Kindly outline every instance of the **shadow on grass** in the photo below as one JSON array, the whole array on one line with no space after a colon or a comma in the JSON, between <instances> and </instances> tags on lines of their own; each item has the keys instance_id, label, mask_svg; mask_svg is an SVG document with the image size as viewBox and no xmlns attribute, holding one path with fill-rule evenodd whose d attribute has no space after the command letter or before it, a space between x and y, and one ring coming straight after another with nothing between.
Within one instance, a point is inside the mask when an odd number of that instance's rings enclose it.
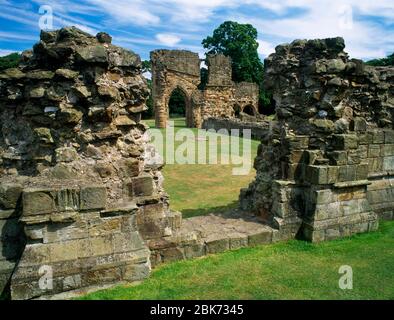
<instances>
[{"instance_id":1,"label":"shadow on grass","mask_svg":"<svg viewBox=\"0 0 394 320\"><path fill-rule=\"evenodd\" d=\"M213 213L216 214L220 213L224 213L230 210L235 209L237 208L239 204L238 201L233 201L227 205L214 207L204 208L189 209L185 209L181 210L183 219L184 218L189 218L197 216L205 216Z\"/></svg>"}]
</instances>

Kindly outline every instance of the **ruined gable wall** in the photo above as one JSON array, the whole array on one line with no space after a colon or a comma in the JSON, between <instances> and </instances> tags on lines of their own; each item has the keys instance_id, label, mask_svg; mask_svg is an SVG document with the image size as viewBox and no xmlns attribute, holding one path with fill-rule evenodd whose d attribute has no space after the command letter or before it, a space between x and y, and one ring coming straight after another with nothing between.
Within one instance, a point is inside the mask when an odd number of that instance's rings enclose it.
<instances>
[{"instance_id":1,"label":"ruined gable wall","mask_svg":"<svg viewBox=\"0 0 394 320\"><path fill-rule=\"evenodd\" d=\"M193 53L189 51L177 50L158 50L151 52L152 72L153 88L152 92L154 104L156 123L156 127L162 128L166 127L169 115L168 104L172 93L177 87L181 89L185 95L186 99L186 122L188 127L201 127L204 120L212 117L221 118L225 117L230 118L234 117L234 108L236 104L242 108L250 104L258 114L258 85L244 82L239 84L232 81L232 72L231 59L221 54L213 55L208 55L206 61L208 68L208 82L203 91L197 88L200 83L200 60L197 53Z\"/></svg>"},{"instance_id":2,"label":"ruined gable wall","mask_svg":"<svg viewBox=\"0 0 394 320\"><path fill-rule=\"evenodd\" d=\"M152 90L156 122L156 127L161 128L166 128L169 114L168 104L172 93L178 86L183 92L186 99L186 111L187 125L191 127L195 126L195 119L199 115L193 116L193 112L191 100L193 92L198 90L197 87L200 82L200 60L198 54L189 51L177 50L158 50L151 52L152 72L153 87Z\"/></svg>"},{"instance_id":3,"label":"ruined gable wall","mask_svg":"<svg viewBox=\"0 0 394 320\"><path fill-rule=\"evenodd\" d=\"M150 251L146 241L170 235L180 224L180 215L170 212L168 198L162 187L163 178L160 171L164 163L150 144L146 126L140 120L149 93L146 82L141 73L141 62L139 56L130 51L111 45L111 36L101 33L94 37L75 28L65 28L58 31L41 33L41 39L30 52L24 52L21 67L6 70L0 74L0 129L2 133L0 140L0 219L2 228L0 269L1 291L9 280L12 299L27 299L92 286L144 279L150 273ZM53 273L53 288L40 288L41 266L49 266Z\"/></svg>"},{"instance_id":4,"label":"ruined gable wall","mask_svg":"<svg viewBox=\"0 0 394 320\"><path fill-rule=\"evenodd\" d=\"M278 46L276 52L265 59L265 89L273 93L278 121L274 122L263 139L255 163L257 174L256 180L246 189L241 192L241 206L264 217L277 228L287 229L295 235L299 231L308 239L319 241L376 229L377 225L377 214L391 216L393 211L393 141L393 68L375 68L367 66L360 60L350 59L344 51L344 40L339 38L320 40L297 40L290 44Z\"/></svg>"}]
</instances>

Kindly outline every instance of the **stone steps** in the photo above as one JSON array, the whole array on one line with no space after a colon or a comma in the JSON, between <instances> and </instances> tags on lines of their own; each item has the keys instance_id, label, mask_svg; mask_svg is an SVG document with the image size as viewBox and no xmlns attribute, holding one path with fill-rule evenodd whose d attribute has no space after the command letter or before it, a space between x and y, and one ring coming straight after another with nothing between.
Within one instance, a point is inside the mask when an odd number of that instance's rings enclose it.
<instances>
[{"instance_id":1,"label":"stone steps","mask_svg":"<svg viewBox=\"0 0 394 320\"><path fill-rule=\"evenodd\" d=\"M151 258L153 266L165 262L195 258L210 254L214 254L236 249L263 244L268 244L280 239L283 240L283 237L279 236L280 231L272 228L261 221L256 216L235 210L221 214L212 214L205 216L194 217L183 220L181 228L173 235L164 239L150 241L149 246L152 252Z\"/></svg>"}]
</instances>

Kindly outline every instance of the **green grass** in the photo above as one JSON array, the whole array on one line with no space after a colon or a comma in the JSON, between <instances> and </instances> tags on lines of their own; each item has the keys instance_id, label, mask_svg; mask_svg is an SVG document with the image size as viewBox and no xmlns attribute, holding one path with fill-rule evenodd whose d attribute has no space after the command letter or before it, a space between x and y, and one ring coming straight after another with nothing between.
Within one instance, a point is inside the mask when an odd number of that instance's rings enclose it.
<instances>
[{"instance_id":1,"label":"green grass","mask_svg":"<svg viewBox=\"0 0 394 320\"><path fill-rule=\"evenodd\" d=\"M134 286L122 286L86 295L83 299L194 299L394 299L394 221L381 223L379 231L371 233L358 235L349 238L317 244L300 241L293 241L237 250L193 260L176 262L161 266L153 271L151 277L141 284ZM338 286L339 275L338 270L341 265L350 265L353 269L353 290L341 290Z\"/></svg>"},{"instance_id":2,"label":"green grass","mask_svg":"<svg viewBox=\"0 0 394 320\"><path fill-rule=\"evenodd\" d=\"M240 189L248 186L255 176L255 171L253 168L253 161L256 156L259 141L251 140L251 153L248 157L252 167L249 174L240 176L232 175L232 169L238 165L220 164L221 141L218 138L216 155L219 161L219 164L167 164L164 168L162 172L165 178L164 187L166 191L170 196L170 203L173 210L181 211L184 218L218 212L231 208L237 205ZM173 119L175 123L175 134L180 130L185 128L185 120L181 118ZM231 155L242 155L246 139L240 138L240 154L230 148ZM216 150L216 145L209 148L208 143L204 151L208 160L209 150ZM154 129L154 120L144 120L150 127ZM182 140L175 143L175 148L182 144ZM197 129L191 129L193 133L197 136ZM153 142L159 149L163 145ZM188 143L196 143L196 140L188 140ZM165 134L167 129L161 129L161 133ZM167 152L163 146L163 157ZM201 138L207 135L200 133L199 137ZM207 136L215 136L214 134L208 134ZM216 135L219 138L223 135Z\"/></svg>"}]
</instances>

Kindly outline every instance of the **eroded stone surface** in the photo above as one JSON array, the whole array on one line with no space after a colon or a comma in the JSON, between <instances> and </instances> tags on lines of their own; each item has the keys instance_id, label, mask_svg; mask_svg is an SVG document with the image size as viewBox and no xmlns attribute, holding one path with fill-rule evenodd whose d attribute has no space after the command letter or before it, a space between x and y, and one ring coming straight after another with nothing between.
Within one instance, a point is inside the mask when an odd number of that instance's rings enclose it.
<instances>
[{"instance_id":1,"label":"eroded stone surface","mask_svg":"<svg viewBox=\"0 0 394 320\"><path fill-rule=\"evenodd\" d=\"M246 189L242 190L240 200L242 209L253 211L277 229L301 235L313 241L321 241L377 229L377 215L391 217L393 210L392 159L392 139L394 124L394 103L393 96L394 68L376 68L365 65L362 61L350 58L343 50L345 46L342 38L319 40L297 40L289 44L278 46L276 52L265 59L265 89L272 93L276 104L276 114L278 121L273 122L262 138L255 164L257 172L256 180Z\"/></svg>"},{"instance_id":2,"label":"eroded stone surface","mask_svg":"<svg viewBox=\"0 0 394 320\"><path fill-rule=\"evenodd\" d=\"M103 33L93 36L72 27L50 32L42 32L40 42L35 45L32 52L24 52L22 64L18 68L6 70L0 74L0 127L3 133L0 138L0 224L1 228L0 291L10 281L12 299L30 299L91 286L144 279L150 272L150 251L144 240L172 234L180 224L180 216L170 212L168 198L162 187L163 178L160 172L164 162L150 144L146 126L140 122L140 113L146 109L145 103L149 92L146 82L141 73L141 62L139 56L130 51L112 45L110 36ZM40 278L48 271L53 279L52 287L40 287Z\"/></svg>"}]
</instances>

